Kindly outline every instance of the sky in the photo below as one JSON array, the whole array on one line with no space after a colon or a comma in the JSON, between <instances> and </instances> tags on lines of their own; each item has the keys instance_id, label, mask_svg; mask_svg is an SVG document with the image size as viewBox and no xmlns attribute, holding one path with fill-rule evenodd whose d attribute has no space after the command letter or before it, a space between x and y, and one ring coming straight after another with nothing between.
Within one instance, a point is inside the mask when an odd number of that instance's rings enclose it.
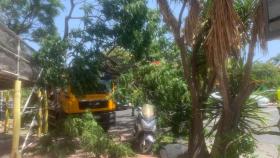
<instances>
[{"instance_id":1,"label":"sky","mask_svg":"<svg viewBox=\"0 0 280 158\"><path fill-rule=\"evenodd\" d=\"M280 36L279 39L270 41L268 43L268 52L266 53L264 53L260 51L257 49L255 57L255 60L264 62L277 55L280 53ZM58 31L62 36L64 32L64 19L67 14L68 14L70 7L70 5L69 0L62 0L62 3L66 4L64 9L59 16L55 18L55 22L58 29ZM70 28L76 28L81 27L82 24L77 20L70 20ZM177 15L179 14L180 6L178 6L178 4L173 3L175 4L172 4L171 8L175 15ZM157 0L148 0L148 5L150 8L157 9L158 7L156 1ZM82 14L82 12L77 8L74 10L73 15L74 16L81 16ZM39 47L35 44L31 44L31 46L38 50Z\"/></svg>"}]
</instances>

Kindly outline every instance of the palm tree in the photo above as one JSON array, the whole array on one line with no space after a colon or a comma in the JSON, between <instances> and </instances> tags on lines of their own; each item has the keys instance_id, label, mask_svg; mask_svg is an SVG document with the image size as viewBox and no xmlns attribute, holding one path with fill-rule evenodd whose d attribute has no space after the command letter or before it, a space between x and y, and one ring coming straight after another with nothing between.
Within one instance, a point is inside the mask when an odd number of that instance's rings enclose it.
<instances>
[{"instance_id":1,"label":"palm tree","mask_svg":"<svg viewBox=\"0 0 280 158\"><path fill-rule=\"evenodd\" d=\"M229 136L237 131L241 116L241 111L246 101L254 88L254 84L250 77L255 47L258 42L265 51L266 47L267 18L266 0L184 0L175 2L182 5L178 19L175 17L167 0L157 0L162 15L165 22L169 27L173 35L180 52L184 74L191 96L192 104L192 115L189 142L188 156L192 158L211 157L215 158L225 157L229 146L234 138ZM210 152L207 149L204 132L203 119L205 113L203 109L206 105L209 95L213 90L216 82L223 99L223 106L218 123L213 127L216 132L215 139ZM250 48L246 53L242 53L247 44ZM237 79L239 81L236 86L232 81ZM238 72L235 68L239 68Z\"/></svg>"}]
</instances>

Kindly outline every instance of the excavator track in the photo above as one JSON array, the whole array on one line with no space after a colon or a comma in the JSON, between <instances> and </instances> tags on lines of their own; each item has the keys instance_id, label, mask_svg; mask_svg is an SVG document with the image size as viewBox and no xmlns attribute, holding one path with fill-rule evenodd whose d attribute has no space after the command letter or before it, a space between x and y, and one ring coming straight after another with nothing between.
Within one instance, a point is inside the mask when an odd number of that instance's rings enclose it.
<instances>
[{"instance_id":1,"label":"excavator track","mask_svg":"<svg viewBox=\"0 0 280 158\"><path fill-rule=\"evenodd\" d=\"M48 101L49 105L48 109L49 113L48 121L50 126L53 127L55 127L57 124L58 120L64 117L65 115L62 109L61 108L59 101L59 93L57 92L51 92L51 94L49 96Z\"/></svg>"}]
</instances>

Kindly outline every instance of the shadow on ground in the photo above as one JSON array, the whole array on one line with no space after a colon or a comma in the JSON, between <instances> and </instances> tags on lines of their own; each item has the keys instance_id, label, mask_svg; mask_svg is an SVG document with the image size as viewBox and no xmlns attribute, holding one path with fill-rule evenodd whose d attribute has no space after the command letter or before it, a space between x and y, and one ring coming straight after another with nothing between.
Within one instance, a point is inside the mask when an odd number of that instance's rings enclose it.
<instances>
[{"instance_id":1,"label":"shadow on ground","mask_svg":"<svg viewBox=\"0 0 280 158\"><path fill-rule=\"evenodd\" d=\"M116 116L116 124L109 129L108 133L117 139L122 142L131 142L133 139L133 134L135 119L136 118L131 115L131 110L129 109L130 110L117 111Z\"/></svg>"},{"instance_id":2,"label":"shadow on ground","mask_svg":"<svg viewBox=\"0 0 280 158\"><path fill-rule=\"evenodd\" d=\"M7 134L1 133L0 136L0 158L3 157L7 157L5 156L9 157L8 155L10 154L12 145L12 136L11 134ZM20 143L18 144L22 144L24 140L24 138L22 137L20 137Z\"/></svg>"}]
</instances>

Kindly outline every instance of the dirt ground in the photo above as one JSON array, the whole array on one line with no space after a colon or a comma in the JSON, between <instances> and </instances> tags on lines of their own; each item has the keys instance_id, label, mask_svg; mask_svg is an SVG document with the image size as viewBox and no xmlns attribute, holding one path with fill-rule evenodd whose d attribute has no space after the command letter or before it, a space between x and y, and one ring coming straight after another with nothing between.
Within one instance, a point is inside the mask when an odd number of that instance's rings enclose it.
<instances>
[{"instance_id":1,"label":"dirt ground","mask_svg":"<svg viewBox=\"0 0 280 158\"><path fill-rule=\"evenodd\" d=\"M10 126L8 133L4 134L4 131L1 121L0 122L0 152L0 158L9 158L10 153L12 145L12 127ZM19 146L20 148L22 144L23 144L25 136L26 136L27 130L25 129L21 129L20 136L20 144L19 142L20 146ZM30 138L32 139L35 137Z\"/></svg>"},{"instance_id":2,"label":"dirt ground","mask_svg":"<svg viewBox=\"0 0 280 158\"><path fill-rule=\"evenodd\" d=\"M255 155L260 158L280 158L280 155L279 155L277 146L272 144L261 143L257 143L257 150L255 151Z\"/></svg>"},{"instance_id":3,"label":"dirt ground","mask_svg":"<svg viewBox=\"0 0 280 158\"><path fill-rule=\"evenodd\" d=\"M132 135L134 120L132 116L131 118L130 112L124 111L117 114L118 115L117 120L117 124L110 129L109 132L117 141L126 142L132 141L133 136ZM0 158L9 158L10 153L12 144L12 127L10 124L9 132L6 134L4 134L4 130L1 120L0 122ZM78 150L73 154L68 156L68 158L86 158L90 157L88 154L80 150ZM25 158L49 158L48 156L36 155L26 155L22 157ZM20 145L21 144L22 144L24 140L25 134L26 136L27 130L25 129L21 129ZM143 155L137 154L135 158L156 158L156 157L149 155ZM12 120L10 120L10 123L12 123Z\"/></svg>"},{"instance_id":4,"label":"dirt ground","mask_svg":"<svg viewBox=\"0 0 280 158\"><path fill-rule=\"evenodd\" d=\"M117 112L117 121L116 125L110 128L108 132L111 135L117 140L115 141L128 142L133 141L133 135L134 117L131 116L131 110L123 110L125 111L121 111ZM258 140L257 147L255 154L258 158L280 158L280 156L278 152L278 145L280 145L280 137L274 137L263 135L265 136L258 137L257 140ZM11 149L11 129L13 128L10 128L10 132L7 134L3 134L3 127L0 121L0 158L9 158L9 153ZM78 150L74 153L76 154L69 155L69 158L85 158L89 157L87 154L82 151ZM267 109L270 114L270 119L274 122L280 118L277 114L278 112L273 109ZM156 156L148 155L140 155L138 154L136 158L157 158ZM21 144L23 141L24 137L26 133L26 129L21 131ZM32 156L32 158L44 158L47 156ZM270 143L263 140L268 140L268 139L271 139ZM23 156L28 158L31 156Z\"/></svg>"}]
</instances>

